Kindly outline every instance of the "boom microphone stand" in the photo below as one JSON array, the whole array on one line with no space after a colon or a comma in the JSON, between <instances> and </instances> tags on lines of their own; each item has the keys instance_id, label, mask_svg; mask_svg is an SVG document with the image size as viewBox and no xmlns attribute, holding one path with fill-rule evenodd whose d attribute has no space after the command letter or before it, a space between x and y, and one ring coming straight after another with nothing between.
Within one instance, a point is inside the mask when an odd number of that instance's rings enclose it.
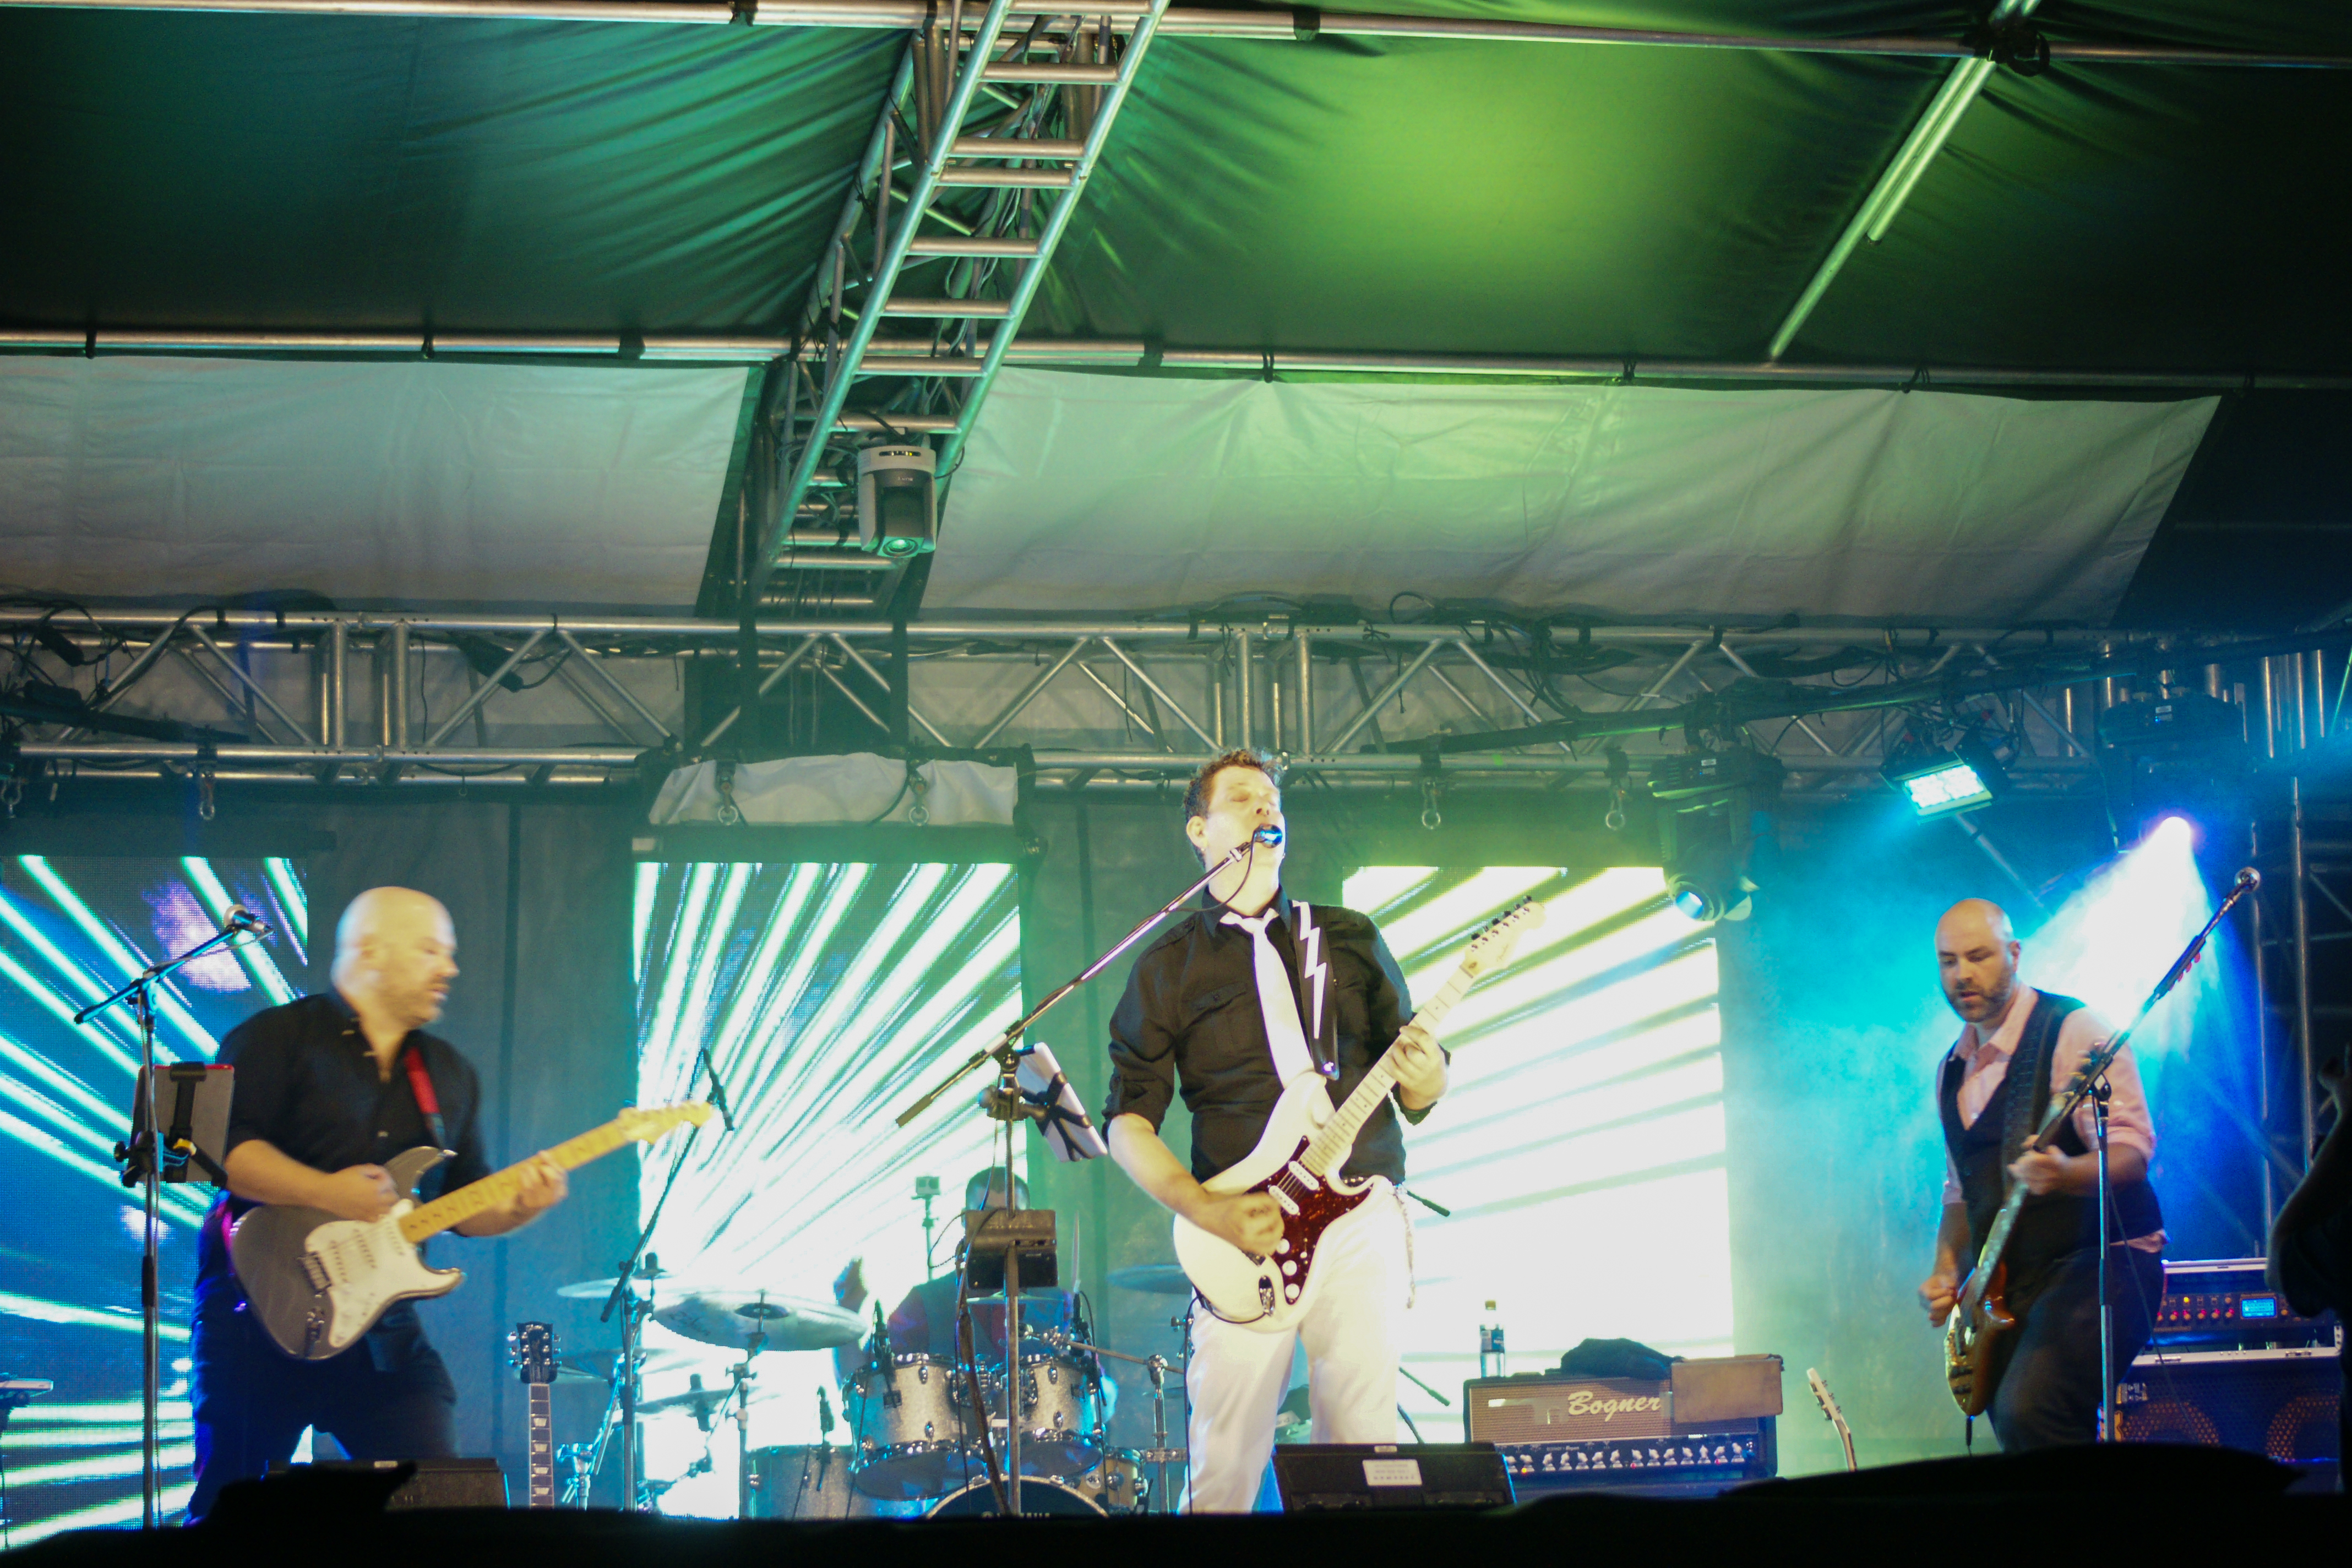
<instances>
[{"instance_id":1,"label":"boom microphone stand","mask_svg":"<svg viewBox=\"0 0 2352 1568\"><path fill-rule=\"evenodd\" d=\"M73 1015L79 1025L117 1004L129 1001L138 1024L141 1047L141 1070L130 1138L114 1148L124 1184L142 1188L143 1236L142 1264L142 1527L152 1531L158 1523L158 1480L160 1372L159 1221L160 1184L163 1164L184 1165L188 1152L163 1145L155 1127L157 1089L154 1047L153 988L170 974L193 961L237 943L240 938L255 940L267 936L268 928L236 906L219 932L179 954L150 966L117 991Z\"/></svg>"}]
</instances>

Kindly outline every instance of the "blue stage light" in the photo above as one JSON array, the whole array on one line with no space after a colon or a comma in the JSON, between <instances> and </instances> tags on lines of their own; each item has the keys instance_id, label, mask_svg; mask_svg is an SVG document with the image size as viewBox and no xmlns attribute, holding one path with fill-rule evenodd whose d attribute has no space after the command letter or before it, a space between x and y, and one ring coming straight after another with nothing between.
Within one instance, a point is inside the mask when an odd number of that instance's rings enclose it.
<instances>
[{"instance_id":1,"label":"blue stage light","mask_svg":"<svg viewBox=\"0 0 2352 1568\"><path fill-rule=\"evenodd\" d=\"M1897 786L1919 817L1928 818L1972 809L1991 803L1995 794L1986 770L1951 752L1939 752L1889 763L1883 772L1888 782Z\"/></svg>"}]
</instances>

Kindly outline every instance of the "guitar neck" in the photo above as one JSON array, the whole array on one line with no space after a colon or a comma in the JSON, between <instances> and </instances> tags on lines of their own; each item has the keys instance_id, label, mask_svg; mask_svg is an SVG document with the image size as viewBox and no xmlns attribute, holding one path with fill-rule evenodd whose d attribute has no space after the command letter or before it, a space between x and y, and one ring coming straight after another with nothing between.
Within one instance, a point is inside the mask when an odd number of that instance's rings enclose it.
<instances>
[{"instance_id":1,"label":"guitar neck","mask_svg":"<svg viewBox=\"0 0 2352 1568\"><path fill-rule=\"evenodd\" d=\"M554 1463L551 1441L551 1384L535 1382L528 1384L530 1429L528 1436L529 1505L533 1508L551 1508L555 1505Z\"/></svg>"},{"instance_id":2,"label":"guitar neck","mask_svg":"<svg viewBox=\"0 0 2352 1568\"><path fill-rule=\"evenodd\" d=\"M1316 1134L1301 1162L1318 1178L1344 1164L1361 1127L1395 1086L1397 1048L1393 1043L1335 1113ZM1445 984L1417 1010L1411 1023L1433 1033L1472 984L1474 978L1466 965L1457 969Z\"/></svg>"},{"instance_id":3,"label":"guitar neck","mask_svg":"<svg viewBox=\"0 0 2352 1568\"><path fill-rule=\"evenodd\" d=\"M523 1184L530 1161L510 1166L415 1209L399 1221L400 1232L414 1245L484 1213L507 1205ZM590 1163L633 1140L617 1119L543 1152L568 1171Z\"/></svg>"}]
</instances>

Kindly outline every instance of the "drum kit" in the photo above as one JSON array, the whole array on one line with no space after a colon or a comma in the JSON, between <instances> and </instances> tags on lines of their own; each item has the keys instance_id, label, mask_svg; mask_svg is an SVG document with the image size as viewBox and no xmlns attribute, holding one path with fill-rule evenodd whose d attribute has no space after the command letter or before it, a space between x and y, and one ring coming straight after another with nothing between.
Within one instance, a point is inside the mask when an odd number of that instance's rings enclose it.
<instances>
[{"instance_id":1,"label":"drum kit","mask_svg":"<svg viewBox=\"0 0 2352 1568\"><path fill-rule=\"evenodd\" d=\"M749 1413L776 1396L758 1386L754 1363L762 1353L835 1350L864 1341L867 1326L856 1310L778 1289L700 1283L654 1263L630 1281L634 1312L686 1340L734 1353L719 1386L703 1386L705 1358L676 1346L640 1346L635 1355L637 1379L689 1373L688 1388L644 1398L625 1388L627 1354L607 1352L559 1359L557 1381L604 1384L613 1391L598 1441L562 1446L557 1455L571 1467L566 1500L583 1506L590 1483L625 1413L638 1422L691 1415L706 1434L734 1424L739 1462L738 1513L744 1518L828 1519L987 1516L1003 1512L999 1488L1014 1404L1003 1357L964 1360L928 1353L891 1353L880 1336L843 1381L849 1446L833 1445L831 1405L820 1395L821 1445L752 1447ZM1186 1455L1168 1443L1166 1394L1169 1358L1129 1354L1034 1322L1023 1326L1017 1394L1023 1514L1137 1515L1172 1506L1168 1470ZM1105 1359L1137 1365L1149 1379L1153 1421L1152 1447L1137 1450L1111 1446ZM1113 1286L1158 1294L1191 1289L1172 1265L1114 1270ZM637 1506L656 1507L664 1492L710 1466L708 1447L683 1477L637 1480ZM559 1286L562 1298L602 1299L615 1289L611 1278ZM971 1299L968 1306L1003 1310L1003 1297Z\"/></svg>"}]
</instances>

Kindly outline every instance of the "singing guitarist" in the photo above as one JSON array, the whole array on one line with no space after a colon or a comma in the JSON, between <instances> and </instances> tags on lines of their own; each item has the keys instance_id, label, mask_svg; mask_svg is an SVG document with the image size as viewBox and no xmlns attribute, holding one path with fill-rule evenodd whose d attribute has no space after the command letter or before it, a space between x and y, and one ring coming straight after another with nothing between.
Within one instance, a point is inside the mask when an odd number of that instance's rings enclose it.
<instances>
[{"instance_id":1,"label":"singing guitarist","mask_svg":"<svg viewBox=\"0 0 2352 1568\"><path fill-rule=\"evenodd\" d=\"M2021 946L1999 906L1973 898L1954 905L1937 923L1936 944L1943 993L1965 1025L1939 1067L1937 1102L1948 1156L1933 1271L1917 1292L1932 1323L1943 1325L2012 1180L2029 1193L2004 1255L2007 1308L2019 1321L1988 1413L2001 1448L2010 1451L2092 1442L2101 1399L2095 1107L2086 1100L2049 1150L2025 1153L2022 1145L2048 1110L2052 1096L2112 1030L2079 1001L2024 985L2017 973ZM2119 1378L2145 1343L2163 1289L2161 1212L2147 1177L2156 1135L2135 1059L2127 1044L2109 1068L2110 1268L2114 1365Z\"/></svg>"},{"instance_id":2,"label":"singing guitarist","mask_svg":"<svg viewBox=\"0 0 2352 1568\"><path fill-rule=\"evenodd\" d=\"M1264 1332L1225 1322L1195 1303L1188 1377L1191 1511L1248 1512L1258 1495L1298 1343L1307 1351L1315 1442L1388 1442L1395 1439L1397 1341L1410 1287L1409 1243L1402 1206L1392 1188L1405 1174L1400 1118L1418 1122L1447 1089L1445 1056L1423 1032L1405 1026L1411 1012L1402 974L1371 921L1351 910L1295 903L1280 889L1281 847L1259 845L1210 883L1202 904L1139 956L1110 1026L1111 1075L1104 1114L1111 1156L1160 1205L1249 1252L1265 1255L1283 1234L1275 1200L1261 1193L1217 1197L1201 1184L1251 1152L1285 1084L1302 1073L1323 1072L1338 1103L1396 1040L1406 1042L1397 1090L1362 1128L1343 1175L1379 1180L1374 1195L1328 1231L1315 1262L1318 1292L1302 1321L1286 1331ZM1284 821L1279 783L1267 758L1236 750L1215 757L1192 778L1184 800L1184 833L1206 868ZM1160 1137L1160 1122L1180 1089L1192 1116L1189 1169Z\"/></svg>"},{"instance_id":3,"label":"singing guitarist","mask_svg":"<svg viewBox=\"0 0 2352 1568\"><path fill-rule=\"evenodd\" d=\"M356 897L338 922L331 991L259 1012L226 1036L217 1059L237 1068L225 1163L230 1191L208 1214L200 1240L193 1340L195 1483L189 1513L201 1519L226 1482L260 1475L269 1464L289 1458L306 1426L331 1434L355 1459L437 1458L455 1454L454 1385L410 1303L394 1307L354 1347L322 1362L298 1361L278 1350L247 1310L228 1257L227 1226L255 1203L301 1205L357 1221L379 1218L399 1199L383 1162L407 1149L432 1144L456 1152L438 1173L448 1189L488 1174L479 1131L480 1090L474 1069L447 1042L423 1031L438 1017L456 968L454 925L442 904L411 889L376 888ZM510 1204L459 1225L461 1234L490 1237L525 1226L567 1194L565 1171L544 1158Z\"/></svg>"}]
</instances>

